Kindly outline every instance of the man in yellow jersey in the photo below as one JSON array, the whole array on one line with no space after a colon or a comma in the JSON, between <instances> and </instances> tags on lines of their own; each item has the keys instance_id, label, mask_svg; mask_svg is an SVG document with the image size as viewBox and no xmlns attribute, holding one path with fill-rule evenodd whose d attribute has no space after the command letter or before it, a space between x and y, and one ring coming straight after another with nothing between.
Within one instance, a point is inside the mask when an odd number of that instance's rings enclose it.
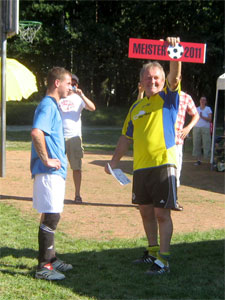
<instances>
[{"instance_id":1,"label":"man in yellow jersey","mask_svg":"<svg viewBox=\"0 0 225 300\"><path fill-rule=\"evenodd\" d=\"M138 204L148 242L148 246L143 257L134 261L134 263L151 263L151 267L147 272L148 275L162 274L170 272L169 265L170 249L170 245L173 229L173 225L171 215L171 209L176 208L177 192L175 171L176 163L175 125L179 106L179 101L181 70L181 62L175 61L170 61L170 70L166 81L164 71L161 65L157 62L151 62L144 65L140 73L140 81L145 93L145 97L137 100L131 107L125 121L114 155L109 163L112 168L116 167L120 160L127 152L131 143L133 143L134 160L133 167L134 172L133 177L132 203ZM181 39L174 37L167 37L168 44L174 47ZM105 169L106 173L110 173L106 164ZM158 242L158 229L159 231L159 245Z\"/></svg>"}]
</instances>

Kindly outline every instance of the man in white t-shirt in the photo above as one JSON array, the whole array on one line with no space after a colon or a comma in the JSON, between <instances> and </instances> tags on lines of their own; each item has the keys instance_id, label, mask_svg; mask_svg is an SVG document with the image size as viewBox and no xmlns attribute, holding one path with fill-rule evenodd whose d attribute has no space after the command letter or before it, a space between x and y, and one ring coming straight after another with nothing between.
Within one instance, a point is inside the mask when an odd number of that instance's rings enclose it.
<instances>
[{"instance_id":1,"label":"man in white t-shirt","mask_svg":"<svg viewBox=\"0 0 225 300\"><path fill-rule=\"evenodd\" d=\"M78 88L79 80L77 76L73 74L72 77L72 90L67 98L61 99L59 103L60 113L62 118L64 135L65 140L66 144L66 151L70 166L73 171L73 179L75 187L75 202L79 203L83 202L80 193L82 174L81 170L82 168L83 148L82 144L81 117L82 110L86 109L90 111L95 111L95 107L94 103L85 96L81 89Z\"/></svg>"},{"instance_id":2,"label":"man in white t-shirt","mask_svg":"<svg viewBox=\"0 0 225 300\"><path fill-rule=\"evenodd\" d=\"M195 165L201 165L202 149L203 147L203 152L205 160L206 159L208 159L210 155L211 141L210 123L212 122L212 111L210 107L206 105L207 101L206 97L202 96L200 99L200 106L198 107L197 108L200 118L199 120L193 129L193 154L197 159Z\"/></svg>"}]
</instances>

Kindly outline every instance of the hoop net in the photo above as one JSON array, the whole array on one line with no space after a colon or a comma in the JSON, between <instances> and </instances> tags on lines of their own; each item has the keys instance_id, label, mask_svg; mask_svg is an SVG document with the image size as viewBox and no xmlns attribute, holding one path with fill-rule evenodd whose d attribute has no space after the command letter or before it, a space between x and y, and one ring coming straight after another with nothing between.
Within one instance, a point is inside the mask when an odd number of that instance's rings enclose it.
<instances>
[{"instance_id":1,"label":"hoop net","mask_svg":"<svg viewBox=\"0 0 225 300\"><path fill-rule=\"evenodd\" d=\"M36 34L41 27L42 23L41 22L31 21L21 21L19 24L19 31L20 39L25 41L29 43L32 43L34 39Z\"/></svg>"}]
</instances>

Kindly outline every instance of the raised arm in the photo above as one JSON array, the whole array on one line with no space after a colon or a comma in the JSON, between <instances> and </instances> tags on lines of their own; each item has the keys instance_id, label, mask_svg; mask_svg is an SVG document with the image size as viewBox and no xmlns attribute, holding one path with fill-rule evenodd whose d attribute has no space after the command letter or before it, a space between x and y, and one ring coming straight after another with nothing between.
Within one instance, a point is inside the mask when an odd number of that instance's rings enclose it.
<instances>
[{"instance_id":1,"label":"raised arm","mask_svg":"<svg viewBox=\"0 0 225 300\"><path fill-rule=\"evenodd\" d=\"M181 80L181 62L179 61L170 61L170 69L169 73L167 77L169 85L171 89L171 90L175 90L178 85L180 80ZM174 47L178 43L180 42L180 38L178 37L169 37L166 39L169 44L170 45Z\"/></svg>"},{"instance_id":2,"label":"raised arm","mask_svg":"<svg viewBox=\"0 0 225 300\"><path fill-rule=\"evenodd\" d=\"M96 108L94 103L89 99L85 96L81 89L77 89L76 92L82 99L85 103L85 109L89 110L90 111L95 111Z\"/></svg>"}]
</instances>

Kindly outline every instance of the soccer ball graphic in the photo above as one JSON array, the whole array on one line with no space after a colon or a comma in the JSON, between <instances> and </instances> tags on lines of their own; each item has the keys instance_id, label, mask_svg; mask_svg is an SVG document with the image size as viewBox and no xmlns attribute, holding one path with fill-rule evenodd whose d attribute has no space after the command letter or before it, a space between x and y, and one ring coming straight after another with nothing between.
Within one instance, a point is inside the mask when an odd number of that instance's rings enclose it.
<instances>
[{"instance_id":1,"label":"soccer ball graphic","mask_svg":"<svg viewBox=\"0 0 225 300\"><path fill-rule=\"evenodd\" d=\"M168 47L167 52L170 58L174 59L178 59L182 57L184 50L183 46L177 43L175 47L170 46Z\"/></svg>"}]
</instances>

